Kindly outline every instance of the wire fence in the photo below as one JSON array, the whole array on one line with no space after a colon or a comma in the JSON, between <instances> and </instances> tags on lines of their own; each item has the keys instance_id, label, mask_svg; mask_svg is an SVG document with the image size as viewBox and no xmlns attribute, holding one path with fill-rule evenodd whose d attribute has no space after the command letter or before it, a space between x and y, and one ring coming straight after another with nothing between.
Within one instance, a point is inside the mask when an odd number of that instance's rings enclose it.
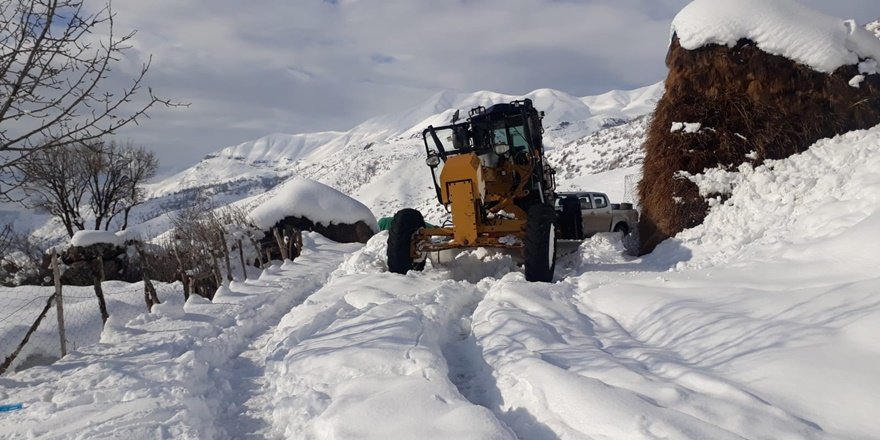
<instances>
[{"instance_id":1,"label":"wire fence","mask_svg":"<svg viewBox=\"0 0 880 440\"><path fill-rule=\"evenodd\" d=\"M34 286L0 287L0 375L38 365L50 364L68 352L82 346L99 342L104 323L95 286L56 286ZM132 284L118 281L105 281L100 283L108 315L125 322L142 313L149 311L142 282ZM171 285L160 286L164 297L170 294ZM62 307L58 307L56 290L61 291Z\"/></svg>"}]
</instances>

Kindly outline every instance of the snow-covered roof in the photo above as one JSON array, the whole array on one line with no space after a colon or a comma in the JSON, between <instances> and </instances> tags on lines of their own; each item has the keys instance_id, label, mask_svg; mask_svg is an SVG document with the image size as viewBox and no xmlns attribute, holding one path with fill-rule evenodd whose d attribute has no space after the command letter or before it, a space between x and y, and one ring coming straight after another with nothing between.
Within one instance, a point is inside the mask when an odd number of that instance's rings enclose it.
<instances>
[{"instance_id":1,"label":"snow-covered roof","mask_svg":"<svg viewBox=\"0 0 880 440\"><path fill-rule=\"evenodd\" d=\"M126 237L125 232L123 231L117 233L99 230L82 230L76 232L70 241L71 246L82 247L90 246L96 244L109 244L117 246L121 246L125 243Z\"/></svg>"},{"instance_id":2,"label":"snow-covered roof","mask_svg":"<svg viewBox=\"0 0 880 440\"><path fill-rule=\"evenodd\" d=\"M324 184L308 179L296 176L273 190L269 198L258 206L250 213L250 217L256 226L262 229L268 229L286 217L305 217L313 222L326 225L333 224L354 224L361 220L375 231L379 231L377 221L370 209L360 202Z\"/></svg>"},{"instance_id":3,"label":"snow-covered roof","mask_svg":"<svg viewBox=\"0 0 880 440\"><path fill-rule=\"evenodd\" d=\"M771 54L783 56L821 72L830 73L842 66L858 64L861 59L872 58L880 61L880 41L871 32L852 21L829 16L806 7L793 0L695 0L679 12L672 23L672 32L677 35L683 48L692 50L711 44L733 46L741 39L748 39L755 42L760 49Z\"/></svg>"}]
</instances>

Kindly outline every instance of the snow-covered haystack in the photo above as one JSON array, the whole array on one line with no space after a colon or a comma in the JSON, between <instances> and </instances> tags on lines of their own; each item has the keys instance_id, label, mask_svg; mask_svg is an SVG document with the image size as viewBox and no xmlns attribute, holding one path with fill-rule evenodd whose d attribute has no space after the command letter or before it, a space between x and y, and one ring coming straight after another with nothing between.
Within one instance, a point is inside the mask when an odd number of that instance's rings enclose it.
<instances>
[{"instance_id":1,"label":"snow-covered haystack","mask_svg":"<svg viewBox=\"0 0 880 440\"><path fill-rule=\"evenodd\" d=\"M250 213L250 218L254 225L267 232L266 239L270 244L273 239L271 231L274 227L285 231L290 228L317 232L332 240L342 243L360 242L365 243L379 230L377 221L371 210L358 201L324 184L301 177L293 177L285 183L272 190L266 199Z\"/></svg>"},{"instance_id":2,"label":"snow-covered haystack","mask_svg":"<svg viewBox=\"0 0 880 440\"><path fill-rule=\"evenodd\" d=\"M872 33L850 21L830 17L803 7L793 0L696 0L683 9L673 21L671 45L666 60L669 70L664 96L659 103L648 131L643 178L639 187L642 211L640 228L643 252L650 252L662 240L703 222L708 206L694 183L682 177L682 172L697 174L708 168L737 166L746 162L757 165L768 159L781 159L803 151L817 140L854 130L870 128L880 123L880 42Z\"/></svg>"}]
</instances>

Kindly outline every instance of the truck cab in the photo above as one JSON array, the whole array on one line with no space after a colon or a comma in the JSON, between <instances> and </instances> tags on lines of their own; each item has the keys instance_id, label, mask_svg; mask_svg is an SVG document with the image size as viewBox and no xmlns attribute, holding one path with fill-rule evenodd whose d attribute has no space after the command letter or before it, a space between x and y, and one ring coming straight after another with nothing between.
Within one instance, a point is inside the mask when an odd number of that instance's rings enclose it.
<instances>
[{"instance_id":1,"label":"truck cab","mask_svg":"<svg viewBox=\"0 0 880 440\"><path fill-rule=\"evenodd\" d=\"M557 228L560 233L560 238L578 240L586 238L600 232L621 232L625 235L636 228L638 220L638 213L629 203L617 204L612 204L605 193L595 192L562 192L557 194L556 203L557 219Z\"/></svg>"}]
</instances>

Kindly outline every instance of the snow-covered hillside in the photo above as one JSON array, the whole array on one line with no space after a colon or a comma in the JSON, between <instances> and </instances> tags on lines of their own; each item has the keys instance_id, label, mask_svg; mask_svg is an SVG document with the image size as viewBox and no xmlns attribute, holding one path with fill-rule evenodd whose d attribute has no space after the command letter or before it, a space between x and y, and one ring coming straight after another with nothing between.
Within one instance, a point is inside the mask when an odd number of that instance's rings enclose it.
<instances>
[{"instance_id":1,"label":"snow-covered hillside","mask_svg":"<svg viewBox=\"0 0 880 440\"><path fill-rule=\"evenodd\" d=\"M420 105L399 113L373 118L345 133L322 133L303 135L275 135L224 149L206 158L195 166L150 187L154 200L142 208L143 216L154 218L202 193L210 194L223 204L265 191L293 175L310 178L331 186L362 201L378 216L392 215L396 210L407 206L420 208L429 216L440 217L442 210L437 206L428 170L423 164L424 154L421 133L426 126L447 124L457 109L466 114L470 108L525 98L534 100L536 107L545 111L545 139L549 149L567 147L566 152L576 148L583 154L603 154L587 152L587 148L602 149L601 143L572 144L603 129L627 123L652 111L662 91L662 83L630 91L613 91L602 95L578 98L556 90L540 89L521 97L484 91L469 94L439 93ZM638 147L640 140L633 137L631 146ZM621 144L613 146L619 152ZM581 174L591 173L586 168Z\"/></svg>"},{"instance_id":2,"label":"snow-covered hillside","mask_svg":"<svg viewBox=\"0 0 880 440\"><path fill-rule=\"evenodd\" d=\"M729 197L713 206L704 224L662 244L654 254L638 260L625 255L618 235L600 234L561 258L555 284L527 283L509 256L477 249L404 276L387 273L384 261L385 232L363 246L333 244L315 235L306 235L304 256L295 262L268 268L259 279L223 287L212 304L193 296L185 306L174 300L128 322L113 321L102 334L102 344L82 347L52 366L32 368L0 379L0 402L23 402L24 409L3 415L0 434L10 438L133 438L560 439L617 438L733 439L748 438L863 439L876 437L880 382L875 369L880 363L878 277L880 222L880 127L821 141L801 155L731 172L713 171L694 178L708 188L728 187Z\"/></svg>"},{"instance_id":3,"label":"snow-covered hillside","mask_svg":"<svg viewBox=\"0 0 880 440\"><path fill-rule=\"evenodd\" d=\"M421 133L428 125L447 125L457 109L466 115L470 108L525 98L533 99L537 108L545 112L545 143L553 161L558 158L568 170L559 181L560 187L606 191L613 195L623 195L623 175L639 172L633 168L593 179L587 176L607 171L619 164L626 167L640 163L640 148L645 116L652 111L663 92L663 84L659 83L631 91L612 91L598 96L576 97L553 89L539 89L521 97L485 91L467 94L448 92L438 93L423 103L398 113L372 118L346 132L327 132L291 135L273 134L256 140L225 148L208 156L192 167L147 186L148 201L132 211L133 230L147 237L159 236L170 228L169 214L206 198L219 207L238 202L245 206L253 206L261 195L294 176L305 177L328 185L363 202L378 217L389 216L405 206L420 209L428 219L440 222L447 214L437 203L428 168L424 164L424 150ZM36 236L59 240L65 236L58 223L46 215L20 215L18 225L30 225ZM573 160L585 166L576 171ZM590 187L594 181L602 187Z\"/></svg>"}]
</instances>

